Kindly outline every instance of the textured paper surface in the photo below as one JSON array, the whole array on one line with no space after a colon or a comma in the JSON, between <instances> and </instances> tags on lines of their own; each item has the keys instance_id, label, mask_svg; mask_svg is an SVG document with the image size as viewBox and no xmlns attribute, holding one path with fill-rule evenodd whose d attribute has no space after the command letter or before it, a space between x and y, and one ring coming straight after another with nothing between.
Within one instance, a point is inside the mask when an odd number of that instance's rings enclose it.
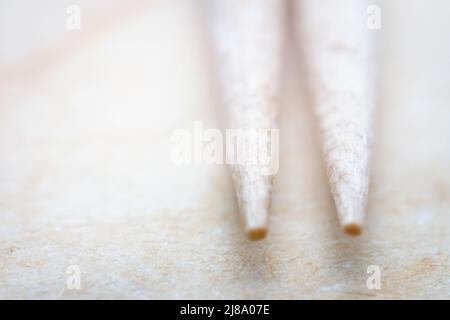
<instances>
[{"instance_id":1,"label":"textured paper surface","mask_svg":"<svg viewBox=\"0 0 450 320\"><path fill-rule=\"evenodd\" d=\"M0 4L0 298L206 298L450 298L450 119L450 43L445 40L449 25L450 4L446 1L382 1L380 92L367 227L361 238L347 238L339 229L320 154L310 108L302 93L304 82L296 54L288 47L283 72L280 139L281 143L280 170L274 180L273 201L269 235L266 241L252 243L246 240L239 217L228 169L222 166L175 166L171 160L171 133L178 128L192 129L193 120L201 120L206 127L219 127L220 97L209 44L206 6L203 2L171 1L78 1L82 9L81 31L67 31L64 1L22 1L2 0ZM368 265L381 267L381 290L369 290L366 285ZM81 271L81 290L68 289L66 267L77 264Z\"/></svg>"}]
</instances>

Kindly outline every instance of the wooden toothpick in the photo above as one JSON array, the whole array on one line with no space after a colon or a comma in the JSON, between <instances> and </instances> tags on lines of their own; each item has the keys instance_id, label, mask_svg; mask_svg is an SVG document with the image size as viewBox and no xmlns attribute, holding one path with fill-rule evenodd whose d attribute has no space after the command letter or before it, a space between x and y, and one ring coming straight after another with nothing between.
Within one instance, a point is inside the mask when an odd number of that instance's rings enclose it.
<instances>
[{"instance_id":1,"label":"wooden toothpick","mask_svg":"<svg viewBox=\"0 0 450 320\"><path fill-rule=\"evenodd\" d=\"M329 182L341 225L347 234L360 235L366 213L366 206L369 182L369 163L372 141L372 126L375 103L375 86L374 31L368 29L366 25L368 2L361 0L304 0L299 2L298 19L300 45L305 55L307 70L313 102L318 121Z\"/></svg>"},{"instance_id":2,"label":"wooden toothpick","mask_svg":"<svg viewBox=\"0 0 450 320\"><path fill-rule=\"evenodd\" d=\"M225 100L228 110L229 124L232 129L255 130L276 128L277 107L276 98L278 87L280 60L280 54L282 43L282 11L283 1L275 0L215 0L213 4L213 35L222 86ZM272 176L262 173L259 166L236 163L231 166L233 179L240 210L245 222L245 226L248 237L253 240L264 238L267 232L268 218L271 201ZM255 140L249 139L249 146L246 151L249 162L258 162L257 149L254 144Z\"/></svg>"}]
</instances>

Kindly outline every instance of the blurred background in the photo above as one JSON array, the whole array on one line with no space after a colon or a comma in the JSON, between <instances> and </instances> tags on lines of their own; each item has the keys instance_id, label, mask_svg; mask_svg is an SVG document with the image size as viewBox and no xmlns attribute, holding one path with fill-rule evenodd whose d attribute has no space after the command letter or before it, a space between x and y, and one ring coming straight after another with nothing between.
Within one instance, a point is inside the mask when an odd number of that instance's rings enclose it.
<instances>
[{"instance_id":1,"label":"blurred background","mask_svg":"<svg viewBox=\"0 0 450 320\"><path fill-rule=\"evenodd\" d=\"M380 91L367 228L361 238L353 239L341 234L325 176L309 106L303 96L302 65L295 36L297 1L285 1L293 11L288 15L281 98L280 140L280 171L275 178L270 233L265 241L253 243L244 238L228 169L219 165L176 166L171 159L171 133L180 128L191 130L194 121L201 120L205 127L218 128L220 99L214 59L211 55L209 1L66 0L0 0L0 298L39 299L160 299L179 299L420 298L450 298L450 41L450 2L443 0L389 0L373 2L380 6L382 20L379 32L380 64ZM381 270L381 289L372 291L367 285L368 267L375 265ZM74 20L78 8L80 20Z\"/></svg>"}]
</instances>

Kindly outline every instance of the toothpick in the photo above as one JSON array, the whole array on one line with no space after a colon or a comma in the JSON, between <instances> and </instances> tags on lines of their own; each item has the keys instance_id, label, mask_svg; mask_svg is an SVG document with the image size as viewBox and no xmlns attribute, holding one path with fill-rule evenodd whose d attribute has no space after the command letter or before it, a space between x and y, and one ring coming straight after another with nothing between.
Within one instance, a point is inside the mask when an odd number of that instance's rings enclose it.
<instances>
[{"instance_id":1,"label":"toothpick","mask_svg":"<svg viewBox=\"0 0 450 320\"><path fill-rule=\"evenodd\" d=\"M298 24L300 28L300 44L305 55L308 77L322 142L322 147L330 186L341 225L346 233L352 235L360 235L365 220L369 181L369 164L372 141L372 127L375 104L375 87L374 30L369 30L366 25L368 2L361 0L303 0L298 11Z\"/></svg>"},{"instance_id":2,"label":"toothpick","mask_svg":"<svg viewBox=\"0 0 450 320\"><path fill-rule=\"evenodd\" d=\"M268 129L276 128L277 106L276 98L277 94L280 62L280 54L282 43L282 10L283 2L278 0L215 0L213 4L213 30L214 42L225 101L228 111L229 124L231 128L247 130ZM259 166L236 163L231 166L232 176L240 210L244 220L246 232L250 239L255 240L264 238L267 232L268 218L271 203L272 181L272 175L263 174ZM246 158L251 163L258 163L258 151L255 145L255 139L250 137L248 147L246 151Z\"/></svg>"}]
</instances>

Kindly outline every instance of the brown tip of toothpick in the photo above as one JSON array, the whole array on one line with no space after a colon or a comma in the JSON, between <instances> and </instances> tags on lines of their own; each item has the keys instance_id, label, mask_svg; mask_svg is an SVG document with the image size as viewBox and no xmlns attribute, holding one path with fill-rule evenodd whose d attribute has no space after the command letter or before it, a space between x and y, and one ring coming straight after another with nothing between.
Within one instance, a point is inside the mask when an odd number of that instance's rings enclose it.
<instances>
[{"instance_id":1,"label":"brown tip of toothpick","mask_svg":"<svg viewBox=\"0 0 450 320\"><path fill-rule=\"evenodd\" d=\"M352 223L353 224L350 224L344 225L344 229L345 233L351 236L358 236L362 233L362 229L361 225Z\"/></svg>"},{"instance_id":2,"label":"brown tip of toothpick","mask_svg":"<svg viewBox=\"0 0 450 320\"><path fill-rule=\"evenodd\" d=\"M264 239L267 235L267 228L257 228L255 229L249 230L247 233L249 239L253 241L260 240Z\"/></svg>"}]
</instances>

